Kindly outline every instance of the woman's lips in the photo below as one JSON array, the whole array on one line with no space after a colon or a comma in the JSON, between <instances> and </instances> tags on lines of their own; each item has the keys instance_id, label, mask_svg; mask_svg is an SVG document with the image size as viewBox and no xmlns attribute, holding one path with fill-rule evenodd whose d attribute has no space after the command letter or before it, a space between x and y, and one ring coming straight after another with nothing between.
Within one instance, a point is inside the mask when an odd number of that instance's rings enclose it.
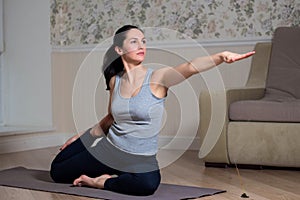
<instances>
[{"instance_id":1,"label":"woman's lips","mask_svg":"<svg viewBox=\"0 0 300 200\"><path fill-rule=\"evenodd\" d=\"M144 52L138 52L137 55L142 56L144 56Z\"/></svg>"}]
</instances>

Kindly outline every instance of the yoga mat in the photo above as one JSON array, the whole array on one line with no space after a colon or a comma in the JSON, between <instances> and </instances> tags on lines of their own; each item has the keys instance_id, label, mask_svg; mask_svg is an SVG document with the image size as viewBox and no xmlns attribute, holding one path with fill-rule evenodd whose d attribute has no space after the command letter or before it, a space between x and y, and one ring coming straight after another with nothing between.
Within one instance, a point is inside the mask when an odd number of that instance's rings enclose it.
<instances>
[{"instance_id":1,"label":"yoga mat","mask_svg":"<svg viewBox=\"0 0 300 200\"><path fill-rule=\"evenodd\" d=\"M47 171L28 169L21 167L18 167L9 169L0 171L0 185L5 186L28 189L42 191L65 194L97 198L108 200L173 200L178 200L198 198L200 197L212 195L220 193L225 192L224 190L219 190L215 189L184 186L170 184L166 184L162 183L154 194L149 196L133 196L120 194L105 190L98 189L94 188L84 187L72 187L71 184L64 184L54 183L50 177L49 172Z\"/></svg>"}]
</instances>

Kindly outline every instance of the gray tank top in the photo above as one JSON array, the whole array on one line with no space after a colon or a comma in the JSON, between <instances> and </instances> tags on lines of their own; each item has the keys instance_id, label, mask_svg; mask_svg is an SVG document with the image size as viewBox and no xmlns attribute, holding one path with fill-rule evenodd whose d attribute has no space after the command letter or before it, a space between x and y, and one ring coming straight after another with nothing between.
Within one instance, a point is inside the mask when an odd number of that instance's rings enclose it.
<instances>
[{"instance_id":1,"label":"gray tank top","mask_svg":"<svg viewBox=\"0 0 300 200\"><path fill-rule=\"evenodd\" d=\"M119 75L116 76L111 106L111 111L114 118L114 121L108 132L107 137L108 141L121 150L132 154L141 155L155 155L158 150L158 135L160 131L163 115L165 98L158 98L151 93L150 84L150 80L153 69L148 69L142 86L138 94L130 98L125 98L121 96L120 90L121 80Z\"/></svg>"}]
</instances>

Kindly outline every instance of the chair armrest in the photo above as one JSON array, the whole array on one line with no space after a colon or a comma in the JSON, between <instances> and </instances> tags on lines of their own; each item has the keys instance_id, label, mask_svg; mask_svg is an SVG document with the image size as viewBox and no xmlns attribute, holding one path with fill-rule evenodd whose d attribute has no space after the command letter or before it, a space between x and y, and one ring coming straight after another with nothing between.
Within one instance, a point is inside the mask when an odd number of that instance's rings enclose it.
<instances>
[{"instance_id":1,"label":"chair armrest","mask_svg":"<svg viewBox=\"0 0 300 200\"><path fill-rule=\"evenodd\" d=\"M225 103L226 109L221 111L214 108L215 116L225 116L223 129L219 131L220 137L219 135L218 140L212 150L203 158L203 153L204 152L199 151L199 157L205 159L204 160L205 162L224 163L229 163L228 153L227 146L227 126L229 122L228 113L228 108L231 103L236 101L243 100L253 100L262 98L264 94L265 90L264 88L248 88L246 87L242 88L232 88L225 91L225 99L221 99L224 95L219 95L215 93L213 94L213 98L221 98L217 101L226 101ZM211 96L208 91L203 91L205 92L201 92L199 100L200 114L200 126L198 130L198 135L201 141L204 141L209 128L210 123L212 116L212 105ZM201 150L203 146L201 143ZM219 113L224 112L226 113Z\"/></svg>"},{"instance_id":2,"label":"chair armrest","mask_svg":"<svg viewBox=\"0 0 300 200\"><path fill-rule=\"evenodd\" d=\"M226 93L226 100L227 106L236 101L245 100L255 100L259 99L263 97L265 92L265 88L249 88L246 87L242 88L232 88L227 90Z\"/></svg>"}]
</instances>

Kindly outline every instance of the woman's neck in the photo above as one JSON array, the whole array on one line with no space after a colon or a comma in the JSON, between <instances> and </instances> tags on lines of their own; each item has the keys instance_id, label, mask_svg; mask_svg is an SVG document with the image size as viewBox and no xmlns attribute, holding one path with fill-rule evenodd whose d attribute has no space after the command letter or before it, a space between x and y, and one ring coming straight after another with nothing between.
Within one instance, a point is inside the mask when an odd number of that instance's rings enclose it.
<instances>
[{"instance_id":1,"label":"woman's neck","mask_svg":"<svg viewBox=\"0 0 300 200\"><path fill-rule=\"evenodd\" d=\"M140 76L143 76L146 69L142 64L138 65L127 65L125 64L124 66L125 72L123 76L124 79L130 83L135 83L133 82L137 81L135 80L140 78Z\"/></svg>"}]
</instances>

